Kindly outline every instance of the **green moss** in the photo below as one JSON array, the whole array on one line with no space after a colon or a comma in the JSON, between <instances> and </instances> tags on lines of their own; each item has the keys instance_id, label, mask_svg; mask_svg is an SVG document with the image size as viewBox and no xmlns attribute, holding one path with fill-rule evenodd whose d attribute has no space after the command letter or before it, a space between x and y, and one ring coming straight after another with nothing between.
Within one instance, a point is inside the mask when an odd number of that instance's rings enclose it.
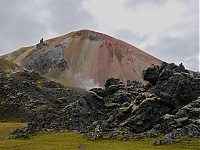
<instances>
[{"instance_id":1,"label":"green moss","mask_svg":"<svg viewBox=\"0 0 200 150\"><path fill-rule=\"evenodd\" d=\"M169 118L174 118L175 116L171 114L165 114L163 117L164 120L171 119Z\"/></svg>"},{"instance_id":2,"label":"green moss","mask_svg":"<svg viewBox=\"0 0 200 150\"><path fill-rule=\"evenodd\" d=\"M8 79L11 75L12 74L6 74L6 76Z\"/></svg>"},{"instance_id":3,"label":"green moss","mask_svg":"<svg viewBox=\"0 0 200 150\"><path fill-rule=\"evenodd\" d=\"M181 127L184 123L188 121L188 117L185 117L181 118L175 119L176 122L178 127Z\"/></svg>"},{"instance_id":4,"label":"green moss","mask_svg":"<svg viewBox=\"0 0 200 150\"><path fill-rule=\"evenodd\" d=\"M114 55L113 50L112 48L109 48L109 53L111 58L113 58Z\"/></svg>"},{"instance_id":5,"label":"green moss","mask_svg":"<svg viewBox=\"0 0 200 150\"><path fill-rule=\"evenodd\" d=\"M37 80L36 83L39 87L44 88L45 88L44 82L47 80L45 78L41 78Z\"/></svg>"},{"instance_id":6,"label":"green moss","mask_svg":"<svg viewBox=\"0 0 200 150\"><path fill-rule=\"evenodd\" d=\"M125 96L132 97L132 94L128 92L123 92L123 93Z\"/></svg>"},{"instance_id":7,"label":"green moss","mask_svg":"<svg viewBox=\"0 0 200 150\"><path fill-rule=\"evenodd\" d=\"M88 91L93 94L93 96L97 98L98 99L103 100L103 96L102 98L101 96L97 95L98 94L92 91Z\"/></svg>"},{"instance_id":8,"label":"green moss","mask_svg":"<svg viewBox=\"0 0 200 150\"><path fill-rule=\"evenodd\" d=\"M160 101L162 99L158 97L149 97L145 99L142 103L143 103L147 101Z\"/></svg>"},{"instance_id":9,"label":"green moss","mask_svg":"<svg viewBox=\"0 0 200 150\"><path fill-rule=\"evenodd\" d=\"M126 120L122 122L121 122L119 126L122 127L126 126L129 122L131 120L129 119Z\"/></svg>"},{"instance_id":10,"label":"green moss","mask_svg":"<svg viewBox=\"0 0 200 150\"><path fill-rule=\"evenodd\" d=\"M155 101L156 100L155 97L151 97L153 98L146 98L145 101Z\"/></svg>"},{"instance_id":11,"label":"green moss","mask_svg":"<svg viewBox=\"0 0 200 150\"><path fill-rule=\"evenodd\" d=\"M127 113L127 112L131 111L133 105L129 105L131 106L121 108L121 109L123 113Z\"/></svg>"},{"instance_id":12,"label":"green moss","mask_svg":"<svg viewBox=\"0 0 200 150\"><path fill-rule=\"evenodd\" d=\"M132 98L131 101L133 104L135 102L135 98Z\"/></svg>"},{"instance_id":13,"label":"green moss","mask_svg":"<svg viewBox=\"0 0 200 150\"><path fill-rule=\"evenodd\" d=\"M45 111L45 110L49 107L45 105L41 105L36 108L32 110L34 111L34 112L38 114L40 114L40 113Z\"/></svg>"},{"instance_id":14,"label":"green moss","mask_svg":"<svg viewBox=\"0 0 200 150\"><path fill-rule=\"evenodd\" d=\"M132 113L136 113L134 112L137 111L139 108L139 106L134 105L132 108Z\"/></svg>"},{"instance_id":15,"label":"green moss","mask_svg":"<svg viewBox=\"0 0 200 150\"><path fill-rule=\"evenodd\" d=\"M122 54L120 49L115 49L114 53L115 51L115 55L120 62L121 62L123 57L124 57Z\"/></svg>"},{"instance_id":16,"label":"green moss","mask_svg":"<svg viewBox=\"0 0 200 150\"><path fill-rule=\"evenodd\" d=\"M130 108L131 107L123 107L125 108L121 108L123 113L125 113L129 112Z\"/></svg>"},{"instance_id":17,"label":"green moss","mask_svg":"<svg viewBox=\"0 0 200 150\"><path fill-rule=\"evenodd\" d=\"M108 132L104 134L102 138L103 139L109 139L110 135Z\"/></svg>"},{"instance_id":18,"label":"green moss","mask_svg":"<svg viewBox=\"0 0 200 150\"><path fill-rule=\"evenodd\" d=\"M154 69L156 66L152 64L152 65L147 68L151 69Z\"/></svg>"},{"instance_id":19,"label":"green moss","mask_svg":"<svg viewBox=\"0 0 200 150\"><path fill-rule=\"evenodd\" d=\"M106 104L105 102L105 106L108 108L112 108L116 106L118 106L118 104L116 103L111 103L107 102Z\"/></svg>"}]
</instances>

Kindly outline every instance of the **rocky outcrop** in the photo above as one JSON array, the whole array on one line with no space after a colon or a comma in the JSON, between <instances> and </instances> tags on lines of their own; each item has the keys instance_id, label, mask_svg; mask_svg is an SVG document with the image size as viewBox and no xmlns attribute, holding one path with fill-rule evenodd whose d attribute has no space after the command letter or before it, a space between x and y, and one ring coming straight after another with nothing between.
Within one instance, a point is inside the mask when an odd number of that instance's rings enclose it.
<instances>
[{"instance_id":1,"label":"rocky outcrop","mask_svg":"<svg viewBox=\"0 0 200 150\"><path fill-rule=\"evenodd\" d=\"M25 72L18 72L13 74L5 75L0 75L0 121L3 122L14 121L23 122L27 122L31 120L36 116L40 114L45 114L52 110L57 111L69 104L75 101L83 91L74 89L73 90L66 88L62 85L58 83L51 81L47 80L46 78L42 77L37 73L24 71Z\"/></svg>"},{"instance_id":2,"label":"rocky outcrop","mask_svg":"<svg viewBox=\"0 0 200 150\"><path fill-rule=\"evenodd\" d=\"M200 81L198 76L194 76L190 74L189 73L184 67L181 63L178 67L172 63L173 64L168 64L164 62L160 67L155 65L153 65L149 68L146 70L144 70L144 79L150 82L149 86L149 90L150 92L155 94L161 98L163 102L171 106L169 107L174 107L175 110L179 109L180 107L189 103L196 99L200 94L200 90L199 92L200 86Z\"/></svg>"},{"instance_id":3,"label":"rocky outcrop","mask_svg":"<svg viewBox=\"0 0 200 150\"><path fill-rule=\"evenodd\" d=\"M144 80L148 81L152 84L155 85L156 83L161 81L161 82L168 79L173 75L176 73L189 73L189 71L185 69L185 68L182 64L182 63L178 66L173 63L167 64L169 63L163 62L161 66L155 65L153 63L150 67L145 70L143 70L143 76Z\"/></svg>"},{"instance_id":4,"label":"rocky outcrop","mask_svg":"<svg viewBox=\"0 0 200 150\"><path fill-rule=\"evenodd\" d=\"M41 49L45 46L48 46L46 45L48 44L44 43L43 38L39 41L41 42L36 45L37 49Z\"/></svg>"},{"instance_id":5,"label":"rocky outcrop","mask_svg":"<svg viewBox=\"0 0 200 150\"><path fill-rule=\"evenodd\" d=\"M44 75L50 72L52 72L52 68L55 72L57 71L61 71L61 72L69 68L69 64L65 59L63 55L63 51L61 47L57 46L57 47L51 49L46 53L42 54L44 55L39 55L31 59L29 58L28 57L23 60L22 60L20 64L25 68L30 71L34 71L39 73L39 74L43 76ZM39 51L41 49L35 48L31 53L31 55L33 55ZM52 75L52 78L56 77L56 72L53 77Z\"/></svg>"},{"instance_id":6,"label":"rocky outcrop","mask_svg":"<svg viewBox=\"0 0 200 150\"><path fill-rule=\"evenodd\" d=\"M7 101L2 101L0 107L1 114L9 114L8 107L16 111L12 114L17 114L26 121L29 121L27 128L19 129L13 132L13 138L22 137L26 137L39 131L61 131L65 130L78 131L86 134L87 138L94 140L101 138L108 139L112 139L116 138L121 140L136 139L151 137L158 137L162 135L167 138L164 140L159 140L155 141L154 145L165 144L171 144L180 141L184 137L190 137L200 138L200 96L200 88L199 83L200 79L198 75L192 75L180 65L163 63L161 66L154 65L144 71L145 80L151 81L146 86L137 81L127 81L127 84L123 84L119 79L111 78L105 82L104 88L94 88L89 91L84 91L67 89L60 84L41 78L38 74L25 72L12 75L12 78L1 77L1 96ZM18 81L20 75L25 81ZM25 113L19 113L21 109Z\"/></svg>"},{"instance_id":7,"label":"rocky outcrop","mask_svg":"<svg viewBox=\"0 0 200 150\"><path fill-rule=\"evenodd\" d=\"M181 108L174 114L164 114L166 115L162 116L161 123L156 125L155 125L153 129L162 133L165 135L166 140L159 140L155 141L154 145L168 144L172 144L181 141L183 136L188 136L188 138L199 138L200 136L200 108L200 96L198 99Z\"/></svg>"}]
</instances>

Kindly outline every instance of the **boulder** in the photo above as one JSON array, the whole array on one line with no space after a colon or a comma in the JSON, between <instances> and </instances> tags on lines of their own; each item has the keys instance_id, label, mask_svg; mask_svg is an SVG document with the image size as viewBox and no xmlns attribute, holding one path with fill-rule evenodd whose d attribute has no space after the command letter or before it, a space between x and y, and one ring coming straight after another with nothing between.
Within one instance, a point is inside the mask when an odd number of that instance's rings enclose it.
<instances>
[{"instance_id":1,"label":"boulder","mask_svg":"<svg viewBox=\"0 0 200 150\"><path fill-rule=\"evenodd\" d=\"M157 83L159 74L159 66L155 65L153 65L149 67L145 70L143 70L143 79L150 82L151 84L155 85Z\"/></svg>"}]
</instances>

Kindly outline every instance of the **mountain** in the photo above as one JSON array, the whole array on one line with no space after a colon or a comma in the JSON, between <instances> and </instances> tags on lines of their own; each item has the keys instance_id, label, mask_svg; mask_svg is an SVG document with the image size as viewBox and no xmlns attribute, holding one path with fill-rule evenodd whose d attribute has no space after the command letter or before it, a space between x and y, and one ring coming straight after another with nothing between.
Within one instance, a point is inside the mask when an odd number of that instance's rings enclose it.
<instances>
[{"instance_id":1,"label":"mountain","mask_svg":"<svg viewBox=\"0 0 200 150\"><path fill-rule=\"evenodd\" d=\"M111 77L118 78L124 83L128 80L134 80L144 82L142 75L142 71L152 64L160 65L162 61L125 42L122 41L104 34L88 30L79 30L81 31L72 32L68 34L58 37L44 41L41 38L40 42L36 45L28 47L24 47L17 50L1 57L7 60L14 62L18 64L27 70L32 71L36 71L41 75L53 80L58 81L64 84L72 85L77 87L92 88L90 87L100 86L102 87L107 79Z\"/></svg>"}]
</instances>

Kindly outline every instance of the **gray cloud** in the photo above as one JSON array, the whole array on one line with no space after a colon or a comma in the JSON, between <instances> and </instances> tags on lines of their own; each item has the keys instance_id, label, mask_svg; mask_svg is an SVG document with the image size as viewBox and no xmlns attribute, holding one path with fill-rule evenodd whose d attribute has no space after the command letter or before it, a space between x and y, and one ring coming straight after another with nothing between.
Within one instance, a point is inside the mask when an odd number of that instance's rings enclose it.
<instances>
[{"instance_id":1,"label":"gray cloud","mask_svg":"<svg viewBox=\"0 0 200 150\"><path fill-rule=\"evenodd\" d=\"M1 0L0 3L0 11L1 9L0 18L1 21L0 26L0 54L5 53L8 51L13 50L13 48L20 47L23 45L31 44L29 43L34 40L38 32L40 34L45 31L45 27L42 26L36 19L37 19L36 15L29 10L29 8L34 7L34 3L30 3L30 1L23 0L19 1L15 0L14 1L10 0Z\"/></svg>"},{"instance_id":2,"label":"gray cloud","mask_svg":"<svg viewBox=\"0 0 200 150\"><path fill-rule=\"evenodd\" d=\"M133 44L132 45L137 47L138 46L144 41L148 40L148 35L141 36L136 32L134 32L128 29L120 29L115 31L115 35L116 37L120 37L120 41L121 40L128 42L129 44Z\"/></svg>"},{"instance_id":3,"label":"gray cloud","mask_svg":"<svg viewBox=\"0 0 200 150\"><path fill-rule=\"evenodd\" d=\"M176 38L164 36L161 36L160 35L158 44L156 45L146 47L147 51L153 55L165 61L170 62L180 63L182 62L186 67L190 69L197 70L199 69L199 62L198 58L199 54L198 33L196 31L196 34L191 34L181 38Z\"/></svg>"},{"instance_id":4,"label":"gray cloud","mask_svg":"<svg viewBox=\"0 0 200 150\"><path fill-rule=\"evenodd\" d=\"M56 31L58 35L63 33L65 31L72 32L70 31L76 30L82 28L91 28L95 26L95 22L92 17L89 13L83 10L82 5L82 1L84 0L78 0L74 1L68 0L58 0L60 1L53 0L49 0L47 4L48 6L49 13L48 20L52 31Z\"/></svg>"},{"instance_id":5,"label":"gray cloud","mask_svg":"<svg viewBox=\"0 0 200 150\"><path fill-rule=\"evenodd\" d=\"M149 32L146 36L141 37L135 33L127 32L129 36L133 39L136 44L141 41L145 42L149 40L151 35L155 34L155 37L156 35L158 41L154 44L148 44L141 48L152 55L157 57L161 59L162 60L169 62L181 63L181 62L188 68L194 70L199 70L199 2L196 0L190 0L192 1L184 0L177 0L174 2L181 2L181 5L185 7L184 12L181 17L179 22L178 22L173 26L170 27L165 31L158 33ZM141 6L147 5L156 7L161 8L159 7L164 7L166 3L170 1L171 0L159 0L161 1L155 0L126 0L125 5L125 7L130 8L134 10L139 8L139 6L143 7ZM133 38L136 35L138 39ZM170 34L167 32L171 32Z\"/></svg>"},{"instance_id":6,"label":"gray cloud","mask_svg":"<svg viewBox=\"0 0 200 150\"><path fill-rule=\"evenodd\" d=\"M124 4L125 7L135 10L137 10L138 7L144 5L148 5L156 7L161 7L165 5L168 0L126 0Z\"/></svg>"},{"instance_id":7,"label":"gray cloud","mask_svg":"<svg viewBox=\"0 0 200 150\"><path fill-rule=\"evenodd\" d=\"M60 1L54 0L0 0L0 21L1 19L0 28L0 55L4 54L19 48L23 46L29 46L37 43L41 37L47 38L51 38L76 30L84 28L91 28L95 26L95 22L90 14L82 9L82 0L70 1L72 0L58 0Z\"/></svg>"},{"instance_id":8,"label":"gray cloud","mask_svg":"<svg viewBox=\"0 0 200 150\"><path fill-rule=\"evenodd\" d=\"M28 46L36 44L43 37L46 39L65 34L75 30L83 29L85 28L95 30L106 33L110 33L117 38L125 41L165 61L178 63L182 62L190 69L198 70L199 42L199 0L126 0L121 10L125 10L130 9L131 11L125 11L122 13L128 13L133 15L135 20L126 19L127 23L121 25L121 20L111 20L114 18L120 18L118 13L108 20L111 22L110 25L107 19L104 23L103 19L101 23L96 17L91 10L85 10L88 8L82 5L84 1L91 2L87 0L58 0L0 0L0 55L13 51L23 46ZM178 8L175 12L168 10L170 14L166 15L161 13L159 17L165 16L167 20L167 24L162 27L162 21L158 20L153 24L148 28L148 21L154 21L150 18L141 18L142 15L138 13L149 11L148 8L154 8L149 10L153 10L162 8L165 9L168 2L176 2L180 3L184 10L180 13L184 12L181 17L173 20L173 25L167 27L170 20L174 13L179 12ZM101 20L106 16L104 10L104 4L102 1L101 10L103 11L96 14L102 15ZM156 43L149 42L153 34L156 38ZM98 8L101 6L94 5L95 0L90 0L93 1L94 8ZM114 27L110 26L115 21L116 25ZM144 27L145 27L145 33L139 33L142 32ZM136 31L135 25L140 30ZM144 46L141 46L143 43L148 43ZM147 10L143 10L143 6L147 9ZM157 26L161 30L156 30ZM150 29L155 25L153 30ZM164 27L168 28L163 31ZM141 23L146 23L145 26ZM111 8L115 10L115 7ZM139 22L140 24L134 24ZM108 12L113 10L109 10Z\"/></svg>"},{"instance_id":9,"label":"gray cloud","mask_svg":"<svg viewBox=\"0 0 200 150\"><path fill-rule=\"evenodd\" d=\"M127 41L129 43L138 42L144 40L140 38L139 38L138 34L131 31L132 30L126 29L119 29L121 30L117 30L115 35L117 36L115 37L120 37L121 39L122 40Z\"/></svg>"},{"instance_id":10,"label":"gray cloud","mask_svg":"<svg viewBox=\"0 0 200 150\"><path fill-rule=\"evenodd\" d=\"M180 38L176 38L164 35L159 35L158 40L159 40L156 45L150 45L152 44L147 45L142 48L141 49L158 58L164 61L169 62L173 62L177 64L184 63L185 67L193 70L199 70L199 60L198 56L199 56L198 32L193 32L195 33L191 33L186 36ZM148 41L151 35L151 34L144 36L140 37L138 34L131 31L127 29L123 29L121 30L116 31L116 37L120 36L122 40L124 40L128 42L129 43L133 43L133 45L138 45L138 48L140 48L139 44L145 41ZM181 27L178 28L181 29Z\"/></svg>"}]
</instances>

